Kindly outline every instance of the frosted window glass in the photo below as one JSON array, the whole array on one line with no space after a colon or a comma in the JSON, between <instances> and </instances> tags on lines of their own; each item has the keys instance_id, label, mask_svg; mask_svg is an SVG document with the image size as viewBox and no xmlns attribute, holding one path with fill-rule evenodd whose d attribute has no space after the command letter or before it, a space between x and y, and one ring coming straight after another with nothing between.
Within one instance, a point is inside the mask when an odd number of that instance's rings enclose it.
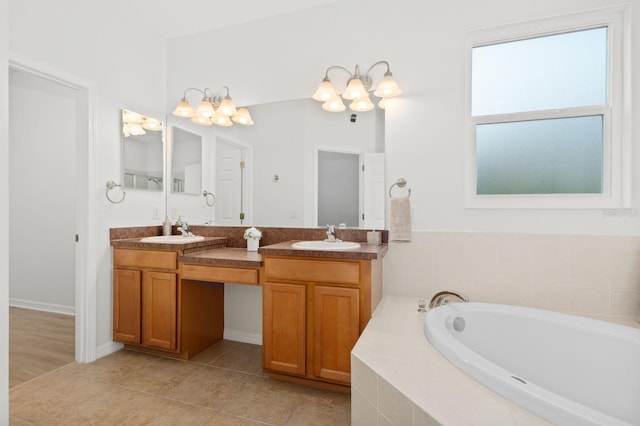
<instances>
[{"instance_id":1,"label":"frosted window glass","mask_svg":"<svg viewBox=\"0 0 640 426\"><path fill-rule=\"evenodd\" d=\"M477 165L477 194L484 195L511 194L598 194L603 192L603 160L604 156L603 119L601 115L580 117L477 125L476 129Z\"/></svg>"},{"instance_id":2,"label":"frosted window glass","mask_svg":"<svg viewBox=\"0 0 640 426\"><path fill-rule=\"evenodd\" d=\"M476 116L586 106L602 105L607 103L607 27L598 28L477 47L472 49L472 115Z\"/></svg>"}]
</instances>

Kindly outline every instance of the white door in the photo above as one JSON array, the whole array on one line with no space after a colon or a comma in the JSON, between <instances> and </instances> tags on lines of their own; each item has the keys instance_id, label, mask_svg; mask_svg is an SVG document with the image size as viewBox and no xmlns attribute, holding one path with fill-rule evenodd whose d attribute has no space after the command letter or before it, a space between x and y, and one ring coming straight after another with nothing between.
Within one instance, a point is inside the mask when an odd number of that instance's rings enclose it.
<instances>
[{"instance_id":1,"label":"white door","mask_svg":"<svg viewBox=\"0 0 640 426\"><path fill-rule=\"evenodd\" d=\"M363 189L361 192L363 199L362 203L363 209L361 216L361 227L367 229L373 229L380 230L385 228L385 197L386 195L384 177L385 178L385 153L367 153L363 155Z\"/></svg>"},{"instance_id":2,"label":"white door","mask_svg":"<svg viewBox=\"0 0 640 426\"><path fill-rule=\"evenodd\" d=\"M216 224L227 226L242 225L247 223L248 218L246 212L247 189L246 164L246 150L244 147L219 140L216 143L216 186L217 190L216 213Z\"/></svg>"}]
</instances>

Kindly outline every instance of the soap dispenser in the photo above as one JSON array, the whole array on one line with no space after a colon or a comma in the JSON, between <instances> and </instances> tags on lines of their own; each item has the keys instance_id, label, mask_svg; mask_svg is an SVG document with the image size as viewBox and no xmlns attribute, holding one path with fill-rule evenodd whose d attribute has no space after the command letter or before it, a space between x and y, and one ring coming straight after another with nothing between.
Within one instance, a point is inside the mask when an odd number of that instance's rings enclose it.
<instances>
[{"instance_id":1,"label":"soap dispenser","mask_svg":"<svg viewBox=\"0 0 640 426\"><path fill-rule=\"evenodd\" d=\"M163 235L166 236L170 236L172 233L172 225L168 218L168 216L165 216L165 219L163 223Z\"/></svg>"}]
</instances>

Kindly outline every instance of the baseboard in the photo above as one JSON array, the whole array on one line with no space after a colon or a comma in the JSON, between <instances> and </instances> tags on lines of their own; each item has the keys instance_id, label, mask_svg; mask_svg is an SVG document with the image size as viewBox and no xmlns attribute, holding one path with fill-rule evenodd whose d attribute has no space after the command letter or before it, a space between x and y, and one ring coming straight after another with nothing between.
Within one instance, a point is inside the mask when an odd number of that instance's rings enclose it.
<instances>
[{"instance_id":1,"label":"baseboard","mask_svg":"<svg viewBox=\"0 0 640 426\"><path fill-rule=\"evenodd\" d=\"M258 345L262 345L262 334L256 334L248 333L236 330L224 329L223 339L229 340Z\"/></svg>"},{"instance_id":2,"label":"baseboard","mask_svg":"<svg viewBox=\"0 0 640 426\"><path fill-rule=\"evenodd\" d=\"M35 310L48 312L67 315L75 316L75 306L68 306L32 301L20 299L10 298L9 301L9 306L14 307Z\"/></svg>"},{"instance_id":3,"label":"baseboard","mask_svg":"<svg viewBox=\"0 0 640 426\"><path fill-rule=\"evenodd\" d=\"M123 348L125 346L121 343L115 342L109 342L99 346L97 349L96 355L96 359L98 359L109 355Z\"/></svg>"}]
</instances>

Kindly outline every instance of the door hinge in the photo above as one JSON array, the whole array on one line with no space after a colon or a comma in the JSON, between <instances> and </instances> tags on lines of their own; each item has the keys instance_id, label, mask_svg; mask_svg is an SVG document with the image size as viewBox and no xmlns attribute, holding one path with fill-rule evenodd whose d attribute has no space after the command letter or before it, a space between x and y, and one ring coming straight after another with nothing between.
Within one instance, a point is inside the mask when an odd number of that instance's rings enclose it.
<instances>
[{"instance_id":1,"label":"door hinge","mask_svg":"<svg viewBox=\"0 0 640 426\"><path fill-rule=\"evenodd\" d=\"M245 163L246 162L242 161L240 163L240 168L243 169L245 168Z\"/></svg>"},{"instance_id":2,"label":"door hinge","mask_svg":"<svg viewBox=\"0 0 640 426\"><path fill-rule=\"evenodd\" d=\"M75 242L79 242L79 235L77 234L75 234Z\"/></svg>"},{"instance_id":3,"label":"door hinge","mask_svg":"<svg viewBox=\"0 0 640 426\"><path fill-rule=\"evenodd\" d=\"M366 171L365 170L365 166L363 163L362 168L362 172Z\"/></svg>"},{"instance_id":4,"label":"door hinge","mask_svg":"<svg viewBox=\"0 0 640 426\"><path fill-rule=\"evenodd\" d=\"M363 212L362 216L362 220L366 219L365 218L365 214Z\"/></svg>"}]
</instances>

